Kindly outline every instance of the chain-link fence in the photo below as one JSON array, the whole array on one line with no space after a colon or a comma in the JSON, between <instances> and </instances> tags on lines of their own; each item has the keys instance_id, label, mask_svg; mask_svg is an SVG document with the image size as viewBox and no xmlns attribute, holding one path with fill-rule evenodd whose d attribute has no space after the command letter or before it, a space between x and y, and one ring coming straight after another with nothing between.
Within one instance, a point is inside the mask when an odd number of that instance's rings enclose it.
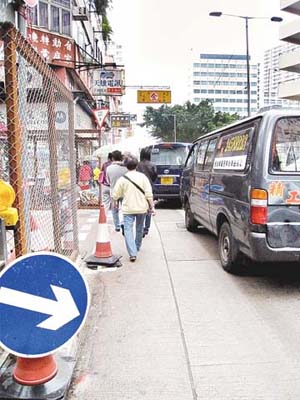
<instances>
[{"instance_id":1,"label":"chain-link fence","mask_svg":"<svg viewBox=\"0 0 300 400\"><path fill-rule=\"evenodd\" d=\"M76 158L77 162L76 169L76 175L79 191L79 208L99 208L99 190L100 186L99 184L100 166L99 159L92 154L100 147L100 138L95 137L95 133L85 133L85 136L77 134L75 138ZM96 131L97 135L100 134Z\"/></svg>"},{"instance_id":2,"label":"chain-link fence","mask_svg":"<svg viewBox=\"0 0 300 400\"><path fill-rule=\"evenodd\" d=\"M14 247L17 256L33 251L48 250L74 257L78 249L75 158L74 119L74 105L72 95L40 56L12 25L5 23L0 26L1 30L1 38L4 42L4 59L6 95L5 103L0 104L0 109L6 116L7 131L1 135L0 144L1 163L0 168L0 179L10 182L16 193L15 206L19 213L19 221L14 232L14 244L9 243L10 247Z\"/></svg>"}]
</instances>

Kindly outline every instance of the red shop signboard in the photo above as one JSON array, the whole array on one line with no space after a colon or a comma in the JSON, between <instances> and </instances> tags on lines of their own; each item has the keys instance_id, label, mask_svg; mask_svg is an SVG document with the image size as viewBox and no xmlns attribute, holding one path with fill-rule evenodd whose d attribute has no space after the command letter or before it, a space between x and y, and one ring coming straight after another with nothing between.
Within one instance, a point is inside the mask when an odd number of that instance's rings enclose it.
<instances>
[{"instance_id":1,"label":"red shop signboard","mask_svg":"<svg viewBox=\"0 0 300 400\"><path fill-rule=\"evenodd\" d=\"M28 29L27 36L28 40L36 51L44 58L47 63L54 65L67 67L74 68L75 53L74 52L74 41L70 39L48 32L33 28Z\"/></svg>"}]
</instances>

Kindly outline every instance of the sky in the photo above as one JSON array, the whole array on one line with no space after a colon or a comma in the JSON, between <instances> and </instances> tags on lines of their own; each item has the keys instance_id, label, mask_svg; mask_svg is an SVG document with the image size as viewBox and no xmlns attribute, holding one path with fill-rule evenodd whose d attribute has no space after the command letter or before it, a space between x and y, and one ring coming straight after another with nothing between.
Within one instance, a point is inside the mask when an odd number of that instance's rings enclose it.
<instances>
[{"instance_id":1,"label":"sky","mask_svg":"<svg viewBox=\"0 0 300 400\"><path fill-rule=\"evenodd\" d=\"M133 86L170 86L172 94L172 104L184 104L188 99L188 76L193 62L198 62L200 53L245 54L246 39L245 34L245 20L223 16L218 18L209 16L210 11L220 11L224 13L258 17L267 17L267 19L256 19L249 22L249 46L251 59L256 62L262 60L263 51L279 44L279 29L280 23L271 22L268 18L275 16L281 16L286 22L292 18L286 13L280 12L280 0L139 0L112 0L112 7L108 15L114 33L113 40L123 46L123 56L125 67L126 85ZM138 120L142 120L143 111L147 105L137 104L136 100L137 94L136 89L126 88L126 94L123 98L123 111L138 114Z\"/></svg>"}]
</instances>

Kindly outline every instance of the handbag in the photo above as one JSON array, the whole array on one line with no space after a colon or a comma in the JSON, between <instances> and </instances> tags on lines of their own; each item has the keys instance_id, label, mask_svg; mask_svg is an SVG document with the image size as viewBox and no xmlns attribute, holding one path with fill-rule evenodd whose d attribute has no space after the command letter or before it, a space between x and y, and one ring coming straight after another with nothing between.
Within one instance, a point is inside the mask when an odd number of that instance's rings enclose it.
<instances>
[{"instance_id":1,"label":"handbag","mask_svg":"<svg viewBox=\"0 0 300 400\"><path fill-rule=\"evenodd\" d=\"M138 184L131 180L128 176L124 175L123 174L123 178L127 179L129 181L141 192L142 192L145 197L146 201L147 201L149 210L151 209L151 206L149 201L146 197L145 192Z\"/></svg>"}]
</instances>

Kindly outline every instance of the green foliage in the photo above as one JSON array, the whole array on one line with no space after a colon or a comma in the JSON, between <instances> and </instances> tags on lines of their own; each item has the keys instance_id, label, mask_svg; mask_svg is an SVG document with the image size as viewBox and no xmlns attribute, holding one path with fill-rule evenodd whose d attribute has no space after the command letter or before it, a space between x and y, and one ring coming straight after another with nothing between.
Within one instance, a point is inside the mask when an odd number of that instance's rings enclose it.
<instances>
[{"instance_id":1,"label":"green foliage","mask_svg":"<svg viewBox=\"0 0 300 400\"><path fill-rule=\"evenodd\" d=\"M102 16L106 15L106 12L109 7L111 3L111 0L94 0L94 2L97 14Z\"/></svg>"},{"instance_id":2,"label":"green foliage","mask_svg":"<svg viewBox=\"0 0 300 400\"><path fill-rule=\"evenodd\" d=\"M103 41L106 43L110 40L111 36L111 35L113 32L113 31L109 22L106 16L107 15L103 15L102 20L102 33Z\"/></svg>"},{"instance_id":3,"label":"green foliage","mask_svg":"<svg viewBox=\"0 0 300 400\"><path fill-rule=\"evenodd\" d=\"M233 122L239 119L239 115L219 112L215 112L212 103L208 100L203 100L198 104L194 104L188 101L183 106L177 105L171 107L164 105L156 109L150 106L146 107L144 115L144 126L151 128L154 135L165 141L173 141L174 137L174 114L176 117L176 125L177 141L186 142L191 142L201 136L213 130Z\"/></svg>"}]
</instances>

